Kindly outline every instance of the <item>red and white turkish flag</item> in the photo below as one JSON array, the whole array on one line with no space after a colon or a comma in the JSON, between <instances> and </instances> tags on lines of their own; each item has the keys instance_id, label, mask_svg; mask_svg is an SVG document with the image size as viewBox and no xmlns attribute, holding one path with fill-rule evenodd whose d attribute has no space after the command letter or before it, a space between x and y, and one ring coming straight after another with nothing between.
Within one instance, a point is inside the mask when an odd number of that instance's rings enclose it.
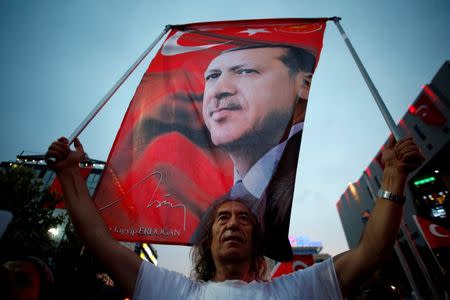
<instances>
[{"instance_id":1,"label":"red and white turkish flag","mask_svg":"<svg viewBox=\"0 0 450 300\"><path fill-rule=\"evenodd\" d=\"M439 111L439 109L432 103L438 99L438 96L433 92L429 86L425 86L422 92L419 97L414 104L409 107L409 112L419 118L425 123L429 125L440 126L444 125L447 121L446 116Z\"/></svg>"},{"instance_id":2,"label":"red and white turkish flag","mask_svg":"<svg viewBox=\"0 0 450 300\"><path fill-rule=\"evenodd\" d=\"M259 200L251 203L258 205L257 213L266 230L284 241L269 239L268 245L275 248L282 242L293 255L288 242L288 233L293 190L304 115L312 75L319 61L326 19L271 19L265 20L231 21L188 24L173 27L143 77L128 108L112 148L95 196L95 202L114 237L122 241L190 245L201 232L201 225L207 217L211 205L228 196L239 175L248 193Z\"/></svg>"},{"instance_id":3,"label":"red and white turkish flag","mask_svg":"<svg viewBox=\"0 0 450 300\"><path fill-rule=\"evenodd\" d=\"M271 278L275 278L287 274L303 269L313 265L314 263L314 259L312 254L307 254L309 255L294 255L294 257L292 261L286 262L277 263L277 264L274 268L271 273Z\"/></svg>"},{"instance_id":4,"label":"red and white turkish flag","mask_svg":"<svg viewBox=\"0 0 450 300\"><path fill-rule=\"evenodd\" d=\"M429 246L432 249L444 247L450 247L450 230L447 229L439 225L433 223L426 219L420 217L415 214L413 217L418 227Z\"/></svg>"}]
</instances>

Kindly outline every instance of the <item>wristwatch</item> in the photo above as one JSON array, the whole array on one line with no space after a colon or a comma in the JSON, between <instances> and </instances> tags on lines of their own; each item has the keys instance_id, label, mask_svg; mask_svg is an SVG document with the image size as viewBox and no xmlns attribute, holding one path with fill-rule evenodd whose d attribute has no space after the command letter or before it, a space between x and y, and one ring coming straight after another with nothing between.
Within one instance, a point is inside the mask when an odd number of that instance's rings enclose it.
<instances>
[{"instance_id":1,"label":"wristwatch","mask_svg":"<svg viewBox=\"0 0 450 300\"><path fill-rule=\"evenodd\" d=\"M406 198L403 196L398 195L391 192L380 189L379 188L377 195L379 197L387 200L392 201L399 204L403 204L405 202Z\"/></svg>"}]
</instances>

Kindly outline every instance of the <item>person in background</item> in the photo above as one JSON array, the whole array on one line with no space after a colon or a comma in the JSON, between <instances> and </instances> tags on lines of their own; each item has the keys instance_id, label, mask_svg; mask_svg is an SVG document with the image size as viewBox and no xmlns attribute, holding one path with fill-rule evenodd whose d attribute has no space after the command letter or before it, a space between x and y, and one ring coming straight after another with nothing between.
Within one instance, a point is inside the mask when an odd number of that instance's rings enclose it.
<instances>
[{"instance_id":1,"label":"person in background","mask_svg":"<svg viewBox=\"0 0 450 300\"><path fill-rule=\"evenodd\" d=\"M54 299L54 281L52 272L46 264L39 258L32 256L26 256L13 259L7 261L1 265L1 273L2 281L5 285L4 295L6 300L50 300Z\"/></svg>"}]
</instances>

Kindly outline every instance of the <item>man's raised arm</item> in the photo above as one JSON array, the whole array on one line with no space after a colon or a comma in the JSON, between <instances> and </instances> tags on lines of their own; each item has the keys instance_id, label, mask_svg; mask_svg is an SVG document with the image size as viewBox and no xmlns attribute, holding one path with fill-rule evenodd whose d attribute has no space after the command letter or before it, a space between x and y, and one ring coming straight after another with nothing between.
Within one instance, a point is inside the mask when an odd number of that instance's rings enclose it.
<instances>
[{"instance_id":1,"label":"man's raised arm","mask_svg":"<svg viewBox=\"0 0 450 300\"><path fill-rule=\"evenodd\" d=\"M50 163L50 167L55 171L61 183L63 191L65 204L66 208L79 236L89 251L95 255L113 276L118 285L122 288L127 295L132 296L140 265L141 259L134 253L112 238L101 216L95 206L89 194L86 184L79 171L79 163L85 157L85 153L80 142L76 139L74 143L76 151L72 151L69 146L67 138L61 138L51 144L46 155L47 158L55 158L56 162Z\"/></svg>"},{"instance_id":2,"label":"man's raised arm","mask_svg":"<svg viewBox=\"0 0 450 300\"><path fill-rule=\"evenodd\" d=\"M403 207L403 203L385 199L381 197L377 197L376 203L361 240L359 244L356 248L340 254L333 258L336 272L341 289L344 296L353 288L358 287L379 265L386 256L391 252L397 237L402 216ZM423 157L411 138L402 139L396 143L392 137L382 151L385 166L382 179L381 190L398 196L403 197L407 176L423 162ZM389 193L384 193L384 196L388 198Z\"/></svg>"}]
</instances>

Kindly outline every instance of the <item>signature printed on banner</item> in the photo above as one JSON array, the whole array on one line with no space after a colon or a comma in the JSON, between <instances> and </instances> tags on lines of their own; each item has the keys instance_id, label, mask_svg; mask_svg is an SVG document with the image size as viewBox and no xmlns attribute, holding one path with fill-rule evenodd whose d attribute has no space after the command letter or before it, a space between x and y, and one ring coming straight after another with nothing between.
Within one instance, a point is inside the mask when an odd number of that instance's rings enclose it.
<instances>
[{"instance_id":1,"label":"signature printed on banner","mask_svg":"<svg viewBox=\"0 0 450 300\"><path fill-rule=\"evenodd\" d=\"M161 236L171 237L172 236L179 237L181 234L180 230L168 228L159 227L155 228L151 227L140 227L136 228L132 227L126 228L117 226L113 226L115 227L112 227L111 232L116 233L122 235L132 236L137 235Z\"/></svg>"},{"instance_id":2,"label":"signature printed on banner","mask_svg":"<svg viewBox=\"0 0 450 300\"><path fill-rule=\"evenodd\" d=\"M171 202L166 199L162 200L155 199L158 189L161 184L163 180L163 176L161 172L152 172L133 185L123 196L123 197L112 202L100 208L99 211L101 211L112 207L116 205L120 202L135 188L145 183L153 177L158 177L156 186L152 192L152 195L150 199L146 208L151 208L153 207L157 209L162 208L179 209L183 209L183 231L187 230L186 229L186 208L184 204L175 204ZM115 226L112 231L116 233L128 235L140 234L143 235L161 235L168 236L176 234L180 235L179 234L179 230L162 228L146 228L142 227L137 229L135 228L122 228ZM163 196L169 198L172 194L167 194Z\"/></svg>"}]
</instances>

